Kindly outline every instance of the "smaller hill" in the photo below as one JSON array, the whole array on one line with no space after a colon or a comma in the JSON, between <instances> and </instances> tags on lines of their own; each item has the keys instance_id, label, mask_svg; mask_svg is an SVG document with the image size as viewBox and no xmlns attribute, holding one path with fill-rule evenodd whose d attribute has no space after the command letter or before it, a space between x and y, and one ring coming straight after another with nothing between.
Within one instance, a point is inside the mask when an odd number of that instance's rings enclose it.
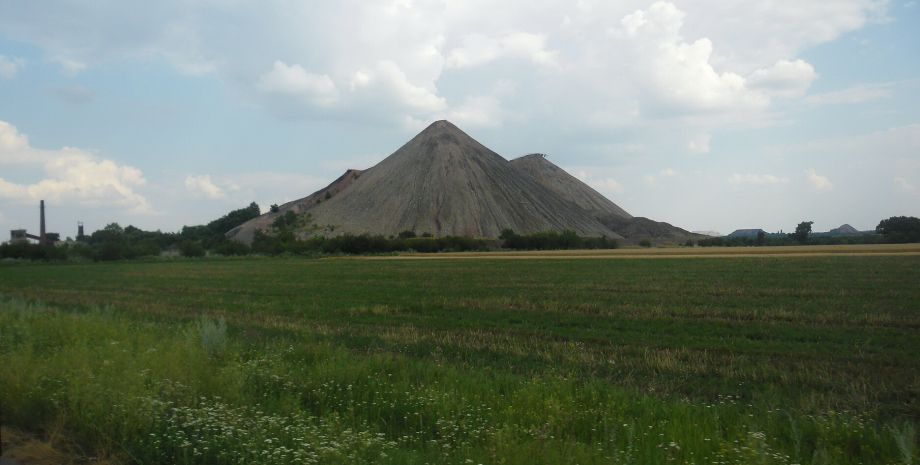
<instances>
[{"instance_id":1,"label":"smaller hill","mask_svg":"<svg viewBox=\"0 0 920 465\"><path fill-rule=\"evenodd\" d=\"M862 232L848 224L844 224L839 227L828 231L828 235L851 235L862 234Z\"/></svg>"},{"instance_id":2,"label":"smaller hill","mask_svg":"<svg viewBox=\"0 0 920 465\"><path fill-rule=\"evenodd\" d=\"M225 236L229 239L239 241L251 245L256 230L271 230L271 225L278 217L284 215L287 211L292 211L299 216L305 213L310 209L334 197L360 177L363 170L349 169L337 179L325 187L304 198L289 202L279 206L278 212L270 212L262 215L230 230Z\"/></svg>"},{"instance_id":3,"label":"smaller hill","mask_svg":"<svg viewBox=\"0 0 920 465\"><path fill-rule=\"evenodd\" d=\"M760 232L767 234L764 230L757 228L759 229L739 229L734 231L725 237L730 238L743 237L752 238L756 238Z\"/></svg>"}]
</instances>

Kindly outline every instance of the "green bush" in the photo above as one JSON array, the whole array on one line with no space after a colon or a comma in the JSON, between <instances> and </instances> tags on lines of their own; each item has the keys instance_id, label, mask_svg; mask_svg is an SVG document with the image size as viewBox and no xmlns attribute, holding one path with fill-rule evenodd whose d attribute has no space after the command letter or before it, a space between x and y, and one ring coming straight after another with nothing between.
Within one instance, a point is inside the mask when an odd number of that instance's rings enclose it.
<instances>
[{"instance_id":1,"label":"green bush","mask_svg":"<svg viewBox=\"0 0 920 465\"><path fill-rule=\"evenodd\" d=\"M652 242L648 239L642 239L639 243L640 246L642 247L649 248L652 246Z\"/></svg>"},{"instance_id":2,"label":"green bush","mask_svg":"<svg viewBox=\"0 0 920 465\"><path fill-rule=\"evenodd\" d=\"M16 243L5 243L0 246L0 258L7 258L33 260L54 260L58 261L67 259L67 252L65 248L53 246L34 244L22 242Z\"/></svg>"},{"instance_id":3,"label":"green bush","mask_svg":"<svg viewBox=\"0 0 920 465\"><path fill-rule=\"evenodd\" d=\"M252 251L250 246L241 242L235 241L227 241L227 242L215 248L214 252L220 255L229 256L242 256L249 255Z\"/></svg>"},{"instance_id":4,"label":"green bush","mask_svg":"<svg viewBox=\"0 0 920 465\"><path fill-rule=\"evenodd\" d=\"M182 242L179 247L181 255L185 257L204 257L206 253L205 249L200 242L187 240Z\"/></svg>"}]
</instances>

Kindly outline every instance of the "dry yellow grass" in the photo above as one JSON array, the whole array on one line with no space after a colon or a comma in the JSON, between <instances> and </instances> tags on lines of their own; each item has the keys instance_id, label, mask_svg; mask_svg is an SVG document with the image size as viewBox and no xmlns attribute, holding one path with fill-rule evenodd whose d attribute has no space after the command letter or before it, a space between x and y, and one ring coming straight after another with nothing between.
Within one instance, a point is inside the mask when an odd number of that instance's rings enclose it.
<instances>
[{"instance_id":1,"label":"dry yellow grass","mask_svg":"<svg viewBox=\"0 0 920 465\"><path fill-rule=\"evenodd\" d=\"M377 257L362 257L373 259L434 259L451 258L528 259L537 258L541 259L604 258L682 258L705 257L747 257L768 256L772 257L793 256L907 255L920 255L920 244L869 244L863 245L782 246L768 247L691 247L627 248L608 250L574 250L475 252L424 254L401 254L397 256Z\"/></svg>"}]
</instances>

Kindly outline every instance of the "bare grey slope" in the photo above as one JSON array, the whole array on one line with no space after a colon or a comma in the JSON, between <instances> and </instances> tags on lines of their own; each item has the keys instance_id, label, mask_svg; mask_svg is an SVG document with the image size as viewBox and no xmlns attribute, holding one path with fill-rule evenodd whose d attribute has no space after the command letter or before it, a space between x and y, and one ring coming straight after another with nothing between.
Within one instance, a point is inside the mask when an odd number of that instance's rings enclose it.
<instances>
[{"instance_id":1,"label":"bare grey slope","mask_svg":"<svg viewBox=\"0 0 920 465\"><path fill-rule=\"evenodd\" d=\"M585 213L593 217L610 229L625 238L644 237L663 239L682 240L696 235L667 223L654 221L643 217L634 217L617 205L580 180L574 177L548 160L542 154L532 154L515 159L510 162L517 169L546 187L562 198L571 201L584 209Z\"/></svg>"},{"instance_id":2,"label":"bare grey slope","mask_svg":"<svg viewBox=\"0 0 920 465\"><path fill-rule=\"evenodd\" d=\"M597 236L620 237L571 201L564 199L529 177L524 176L506 160L476 141L446 120L434 123L386 159L366 171L347 188L329 200L309 208L316 225L335 225L335 231L342 233L369 233L389 235L409 230L419 233L429 232L437 236L450 235L495 238L506 228L525 234L548 230L570 229L583 236Z\"/></svg>"},{"instance_id":3,"label":"bare grey slope","mask_svg":"<svg viewBox=\"0 0 920 465\"><path fill-rule=\"evenodd\" d=\"M530 154L510 161L511 165L565 199L573 202L585 210L594 214L612 215L624 218L633 218L630 214L598 192L583 182L547 160L545 156L540 154Z\"/></svg>"},{"instance_id":4,"label":"bare grey slope","mask_svg":"<svg viewBox=\"0 0 920 465\"><path fill-rule=\"evenodd\" d=\"M341 176L327 186L304 198L289 202L280 206L277 212L269 212L251 220L225 233L228 239L240 241L248 244L252 243L256 229L269 230L272 224L279 216L283 215L288 211L292 211L299 216L326 200L327 194L331 198L349 186L361 176L362 170L349 169Z\"/></svg>"}]
</instances>

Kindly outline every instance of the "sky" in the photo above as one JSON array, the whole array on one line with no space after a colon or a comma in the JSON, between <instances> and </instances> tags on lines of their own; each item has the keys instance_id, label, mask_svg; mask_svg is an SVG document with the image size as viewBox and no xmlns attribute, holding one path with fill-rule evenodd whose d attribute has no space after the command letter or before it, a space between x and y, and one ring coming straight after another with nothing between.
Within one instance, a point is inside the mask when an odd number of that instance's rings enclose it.
<instances>
[{"instance_id":1,"label":"sky","mask_svg":"<svg viewBox=\"0 0 920 465\"><path fill-rule=\"evenodd\" d=\"M38 231L38 200L45 199L49 230L75 237L78 220L91 232L113 222L149 230L177 231L184 225L203 224L255 201L263 208L310 195L350 168L366 169L389 155L435 120L447 119L506 159L539 152L631 213L691 230L727 233L742 228L791 231L801 221L812 221L817 232L848 224L867 231L889 216L920 216L920 6L916 0L816 0L560 1L348 0L337 2L190 0L129 1L119 0L44 1L0 0L0 231L19 228Z\"/></svg>"}]
</instances>

